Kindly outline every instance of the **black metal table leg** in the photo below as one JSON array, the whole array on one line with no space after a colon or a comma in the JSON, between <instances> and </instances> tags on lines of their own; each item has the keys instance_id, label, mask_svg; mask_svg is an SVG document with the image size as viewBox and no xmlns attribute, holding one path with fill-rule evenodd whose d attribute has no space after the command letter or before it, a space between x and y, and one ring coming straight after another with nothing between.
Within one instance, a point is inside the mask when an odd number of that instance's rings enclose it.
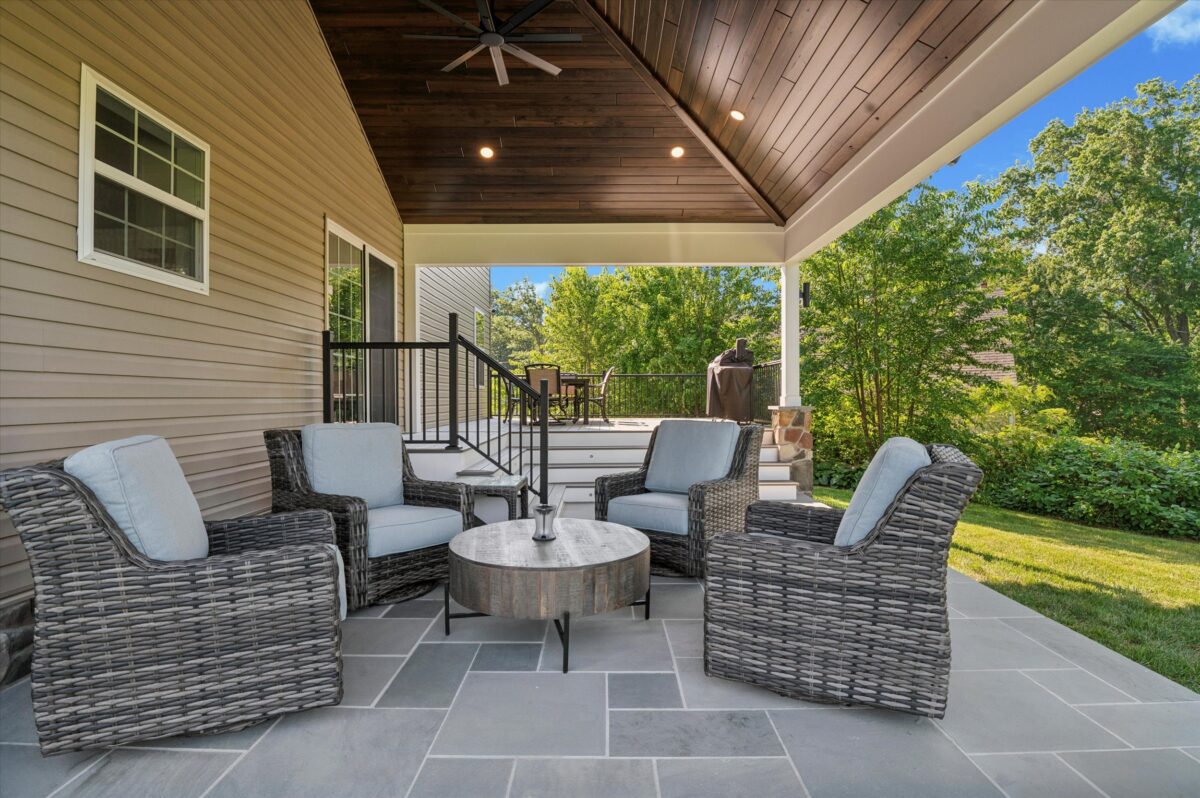
<instances>
[{"instance_id":1,"label":"black metal table leg","mask_svg":"<svg viewBox=\"0 0 1200 798\"><path fill-rule=\"evenodd\" d=\"M475 612L459 613L450 613L450 598L448 582L444 586L444 630L445 636L450 636L450 621L452 618L457 619L475 617L488 617L486 613Z\"/></svg>"},{"instance_id":2,"label":"black metal table leg","mask_svg":"<svg viewBox=\"0 0 1200 798\"><path fill-rule=\"evenodd\" d=\"M651 588L648 586L645 598L639 601L633 602L631 606L645 606L644 616L644 620L650 620L651 604Z\"/></svg>"},{"instance_id":3,"label":"black metal table leg","mask_svg":"<svg viewBox=\"0 0 1200 798\"><path fill-rule=\"evenodd\" d=\"M570 624L570 612L563 612L563 619L561 623L558 619L554 619L554 623L559 636L563 651L562 670L564 674L568 672L569 656Z\"/></svg>"}]
</instances>

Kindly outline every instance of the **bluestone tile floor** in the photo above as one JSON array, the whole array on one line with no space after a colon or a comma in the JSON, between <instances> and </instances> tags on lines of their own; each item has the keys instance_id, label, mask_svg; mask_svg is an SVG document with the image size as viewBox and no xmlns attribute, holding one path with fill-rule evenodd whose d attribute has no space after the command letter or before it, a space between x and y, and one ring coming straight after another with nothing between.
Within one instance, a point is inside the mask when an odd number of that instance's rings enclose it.
<instances>
[{"instance_id":1,"label":"bluestone tile floor","mask_svg":"<svg viewBox=\"0 0 1200 798\"><path fill-rule=\"evenodd\" d=\"M154 741L116 749L42 759L36 747L27 679L0 692L0 797L53 796L326 798L527 798L638 798L776 798L938 798L1197 798L1200 794L1200 696L957 573L949 583L954 664L948 714L938 721L886 711L805 703L703 674L702 586L693 580L654 579L652 620L630 610L572 625L572 673L561 674L559 640L548 623L482 618L455 621L450 638L443 636L440 593L402 605L366 609L346 623L343 705L294 715L235 734Z\"/></svg>"}]
</instances>

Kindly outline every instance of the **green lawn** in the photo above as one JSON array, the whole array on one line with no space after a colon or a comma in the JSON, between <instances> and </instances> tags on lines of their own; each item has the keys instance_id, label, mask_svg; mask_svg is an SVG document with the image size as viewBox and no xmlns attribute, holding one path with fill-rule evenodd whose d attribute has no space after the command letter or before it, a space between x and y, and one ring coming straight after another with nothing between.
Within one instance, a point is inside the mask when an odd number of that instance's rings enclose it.
<instances>
[{"instance_id":1,"label":"green lawn","mask_svg":"<svg viewBox=\"0 0 1200 798\"><path fill-rule=\"evenodd\" d=\"M972 503L955 532L950 559L951 566L1023 604L1192 689L1200 691L1200 543L1084 526L1050 518ZM832 506L845 507L851 492L817 487L814 498Z\"/></svg>"}]
</instances>

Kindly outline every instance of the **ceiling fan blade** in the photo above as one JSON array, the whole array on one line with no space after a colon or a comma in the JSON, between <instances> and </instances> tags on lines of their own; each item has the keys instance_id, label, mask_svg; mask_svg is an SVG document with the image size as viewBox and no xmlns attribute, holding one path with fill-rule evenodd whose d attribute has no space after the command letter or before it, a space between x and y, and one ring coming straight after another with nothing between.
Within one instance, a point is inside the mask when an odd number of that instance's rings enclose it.
<instances>
[{"instance_id":1,"label":"ceiling fan blade","mask_svg":"<svg viewBox=\"0 0 1200 798\"><path fill-rule=\"evenodd\" d=\"M532 0L513 15L499 28L497 32L504 36L551 4L555 0Z\"/></svg>"},{"instance_id":2,"label":"ceiling fan blade","mask_svg":"<svg viewBox=\"0 0 1200 798\"><path fill-rule=\"evenodd\" d=\"M461 65L465 63L484 49L485 45L478 45L476 46L442 68L443 73L452 71Z\"/></svg>"},{"instance_id":3,"label":"ceiling fan blade","mask_svg":"<svg viewBox=\"0 0 1200 798\"><path fill-rule=\"evenodd\" d=\"M484 30L495 33L496 29L495 18L494 18L489 0L476 0L476 3Z\"/></svg>"},{"instance_id":4,"label":"ceiling fan blade","mask_svg":"<svg viewBox=\"0 0 1200 798\"><path fill-rule=\"evenodd\" d=\"M417 0L418 3L468 29L474 32L478 33L482 32L480 28L465 20L432 0Z\"/></svg>"},{"instance_id":5,"label":"ceiling fan blade","mask_svg":"<svg viewBox=\"0 0 1200 798\"><path fill-rule=\"evenodd\" d=\"M424 34L402 34L402 38L410 39L429 40L467 41L478 42L477 37Z\"/></svg>"},{"instance_id":6,"label":"ceiling fan blade","mask_svg":"<svg viewBox=\"0 0 1200 798\"><path fill-rule=\"evenodd\" d=\"M507 72L500 47L493 46L488 48L489 50L498 81L500 86L508 85L509 81Z\"/></svg>"},{"instance_id":7,"label":"ceiling fan blade","mask_svg":"<svg viewBox=\"0 0 1200 798\"><path fill-rule=\"evenodd\" d=\"M552 75L558 75L562 70L558 67L545 60L538 57L521 48L505 43L507 44L501 45L501 49L522 60Z\"/></svg>"},{"instance_id":8,"label":"ceiling fan blade","mask_svg":"<svg viewBox=\"0 0 1200 798\"><path fill-rule=\"evenodd\" d=\"M578 43L582 41L582 36L579 34L518 34L510 36L505 36L505 42L548 43Z\"/></svg>"}]
</instances>

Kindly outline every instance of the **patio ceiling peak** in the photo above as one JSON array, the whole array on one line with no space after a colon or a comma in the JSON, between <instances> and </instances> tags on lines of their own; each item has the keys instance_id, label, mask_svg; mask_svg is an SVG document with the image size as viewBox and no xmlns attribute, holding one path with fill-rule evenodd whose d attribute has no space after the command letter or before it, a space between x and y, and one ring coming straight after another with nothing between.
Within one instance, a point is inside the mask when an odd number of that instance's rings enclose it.
<instances>
[{"instance_id":1,"label":"patio ceiling peak","mask_svg":"<svg viewBox=\"0 0 1200 798\"><path fill-rule=\"evenodd\" d=\"M313 7L404 220L417 223L770 222L781 226L1014 1L1010 0L831 0L767 3L620 3L609 0L556 1L520 28L524 34L579 34L580 43L539 43L538 54L564 69L554 77L515 59L507 62L511 84L498 86L490 59L483 52L449 74L440 69L461 54L462 41L404 38L405 34L444 35L457 33L451 22L414 1L313 0ZM445 0L445 8L471 22L479 17L473 0ZM495 0L495 14L502 20L522 9L527 0ZM493 148L494 158L479 157L483 146Z\"/></svg>"}]
</instances>

